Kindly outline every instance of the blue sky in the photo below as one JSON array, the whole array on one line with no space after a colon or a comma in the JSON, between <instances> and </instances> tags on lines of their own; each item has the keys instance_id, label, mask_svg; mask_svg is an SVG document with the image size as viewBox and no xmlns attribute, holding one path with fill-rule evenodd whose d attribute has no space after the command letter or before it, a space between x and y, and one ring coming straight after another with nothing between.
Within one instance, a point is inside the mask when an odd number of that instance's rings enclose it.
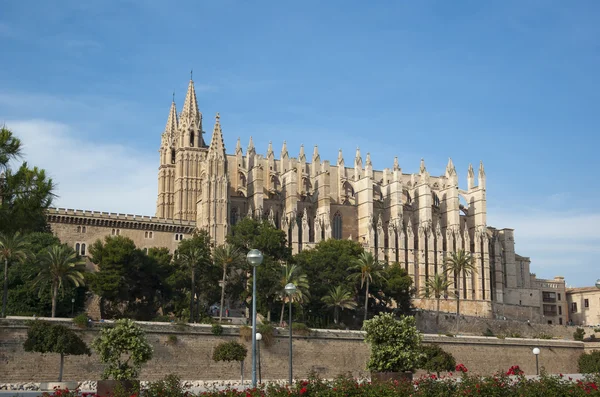
<instances>
[{"instance_id":1,"label":"blue sky","mask_svg":"<svg viewBox=\"0 0 600 397\"><path fill-rule=\"evenodd\" d=\"M600 3L593 1L564 2L558 1L439 1L405 2L314 1L292 2L193 1L167 2L134 0L93 2L70 1L50 2L9 0L0 4L0 119L25 140L28 161L45 167L59 184L59 206L153 215L156 197L157 153L173 93L180 111L192 68L208 141L216 112L220 112L227 149L232 152L239 135L245 148L251 135L260 153L265 151L271 139L277 154L284 139L294 157L303 143L310 154L317 143L322 159L336 160L339 147L351 163L357 146L371 154L375 168L391 167L396 155L404 172L417 172L421 156L432 174L442 174L448 157L452 157L464 188L468 164L484 161L488 179L488 223L493 226L515 228L517 253L532 257L532 271L542 278L562 275L574 286L591 285L600 275L596 267L600 244L600 213L596 204L600 110Z\"/></svg>"}]
</instances>

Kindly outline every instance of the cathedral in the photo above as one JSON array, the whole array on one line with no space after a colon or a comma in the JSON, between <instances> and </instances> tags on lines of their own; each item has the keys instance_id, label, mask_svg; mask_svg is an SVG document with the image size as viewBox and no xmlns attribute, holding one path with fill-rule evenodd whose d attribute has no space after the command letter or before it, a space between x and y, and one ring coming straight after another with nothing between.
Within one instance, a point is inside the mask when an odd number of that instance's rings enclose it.
<instances>
[{"instance_id":1,"label":"cathedral","mask_svg":"<svg viewBox=\"0 0 600 397\"><path fill-rule=\"evenodd\" d=\"M374 171L369 152L363 157L359 149L345 160L341 149L334 163L320 157L317 146L307 151L301 146L296 157L292 157L284 140L278 157L270 142L264 155L257 152L251 137L244 152L239 137L233 154L226 153L220 119L217 113L209 143L204 139L203 116L199 109L194 84L191 79L180 114L173 99L159 148L158 193L155 218L74 210L54 209L50 210L50 224L64 224L57 235L68 240L81 237L70 224L87 225L98 234L123 234L132 237L138 246L165 246L172 249L195 228L207 230L215 244L222 244L231 227L245 217L265 220L285 232L293 254L309 248L326 239L349 239L359 243L380 261L400 263L412 278L417 292L415 306L427 309L434 308L434 300L422 298L426 281L435 274L443 272L444 260L449 253L462 249L471 252L477 271L469 275L459 275L462 313L487 317L502 316L545 319L550 310L542 301L542 289L564 290L564 279L540 280L530 273L530 259L515 254L513 229L493 229L486 221L486 174L482 161L477 168L468 166L466 187L459 185L458 173L450 158L443 175L430 175L423 159L416 173L403 172L396 157L389 168ZM455 299L445 296L441 309L451 312L455 310ZM564 323L554 307L555 323ZM79 239L72 244L85 244Z\"/></svg>"}]
</instances>

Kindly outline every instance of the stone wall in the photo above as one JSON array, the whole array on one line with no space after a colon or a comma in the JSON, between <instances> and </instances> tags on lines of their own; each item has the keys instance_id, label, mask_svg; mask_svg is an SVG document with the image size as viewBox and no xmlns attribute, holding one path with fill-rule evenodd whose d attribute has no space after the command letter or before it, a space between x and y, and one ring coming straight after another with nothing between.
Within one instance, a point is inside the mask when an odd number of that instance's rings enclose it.
<instances>
[{"instance_id":1,"label":"stone wall","mask_svg":"<svg viewBox=\"0 0 600 397\"><path fill-rule=\"evenodd\" d=\"M141 323L155 349L154 359L142 370L141 380L155 380L173 372L185 380L200 380L239 379L240 367L237 363L216 363L211 360L213 348L222 341L239 340L248 346L250 358L250 344L240 339L237 326L225 326L224 335L215 336L210 333L210 327L201 325L181 326L171 324ZM424 335L425 343L436 343L454 355L458 363L462 363L473 372L491 374L517 364L528 374L535 374L535 361L531 352L533 347L539 347L542 351L539 363L551 373L572 373L577 371L577 359L584 349L583 342L545 340L507 339L476 337L452 337L433 335ZM294 375L302 378L313 369L322 377L331 378L343 373L350 373L355 376L369 376L365 369L369 352L361 331L333 331L319 330L308 337L294 337ZM0 379L6 382L19 382L52 380L57 377L59 359L57 355L43 355L23 352L22 344L26 337L26 327L24 321L1 319L0 325ZM262 379L286 379L288 369L288 338L282 329L271 346L261 346ZM66 357L64 379L79 381L99 379L102 367L96 356L84 356ZM79 332L89 344L103 324L95 324L90 328ZM248 358L245 367L245 379L250 378L251 366ZM168 342L169 335L176 335L177 341L173 344Z\"/></svg>"}]
</instances>

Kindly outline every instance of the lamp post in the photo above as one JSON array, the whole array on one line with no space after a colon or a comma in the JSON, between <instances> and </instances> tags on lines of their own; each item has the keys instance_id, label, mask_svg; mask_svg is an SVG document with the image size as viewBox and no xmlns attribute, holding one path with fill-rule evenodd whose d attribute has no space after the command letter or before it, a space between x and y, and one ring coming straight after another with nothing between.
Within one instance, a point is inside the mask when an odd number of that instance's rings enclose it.
<instances>
[{"instance_id":1,"label":"lamp post","mask_svg":"<svg viewBox=\"0 0 600 397\"><path fill-rule=\"evenodd\" d=\"M253 279L252 302L252 386L256 387L257 383L256 374L256 319L257 315L256 308L256 267L262 263L263 257L262 253L258 249L253 249L248 252L247 256L247 260L253 268Z\"/></svg>"},{"instance_id":2,"label":"lamp post","mask_svg":"<svg viewBox=\"0 0 600 397\"><path fill-rule=\"evenodd\" d=\"M258 383L260 384L262 383L261 374L261 367L260 348L260 342L262 339L262 334L260 333L256 333L257 346L257 350L258 368Z\"/></svg>"},{"instance_id":3,"label":"lamp post","mask_svg":"<svg viewBox=\"0 0 600 397\"><path fill-rule=\"evenodd\" d=\"M293 375L293 368L292 359L293 355L292 328L292 296L296 293L297 287L292 283L288 283L285 287L285 291L288 296L289 302L289 325L288 323L289 331L289 384L292 385Z\"/></svg>"},{"instance_id":4,"label":"lamp post","mask_svg":"<svg viewBox=\"0 0 600 397\"><path fill-rule=\"evenodd\" d=\"M600 279L598 279L595 284L596 288L600 289Z\"/></svg>"},{"instance_id":5,"label":"lamp post","mask_svg":"<svg viewBox=\"0 0 600 397\"><path fill-rule=\"evenodd\" d=\"M74 315L74 308L75 298L73 298L71 299L72 307L72 318Z\"/></svg>"},{"instance_id":6,"label":"lamp post","mask_svg":"<svg viewBox=\"0 0 600 397\"><path fill-rule=\"evenodd\" d=\"M536 375L539 375L539 364L538 357L540 353L540 349L536 347L536 348L533 349L532 352L535 356L536 360Z\"/></svg>"}]
</instances>

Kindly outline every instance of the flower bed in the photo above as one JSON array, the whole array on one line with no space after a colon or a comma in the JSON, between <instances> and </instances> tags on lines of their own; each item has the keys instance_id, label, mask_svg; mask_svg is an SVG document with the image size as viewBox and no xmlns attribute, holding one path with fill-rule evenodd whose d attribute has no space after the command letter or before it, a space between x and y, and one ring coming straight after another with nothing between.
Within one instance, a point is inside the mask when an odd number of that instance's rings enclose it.
<instances>
[{"instance_id":1,"label":"flower bed","mask_svg":"<svg viewBox=\"0 0 600 397\"><path fill-rule=\"evenodd\" d=\"M113 397L189 397L196 396L217 397L257 397L261 396L278 397L300 396L305 397L313 396L326 397L390 397L394 396L405 397L411 396L416 397L489 396L497 397L530 396L600 396L598 385L600 381L600 375L589 376L582 380L573 380L562 375L556 376L543 375L538 379L527 379L518 367L512 367L508 370L495 376L483 377L469 374L465 366L458 365L457 369L460 376L456 377L438 377L434 375L425 376L411 382L400 382L396 381L385 384L371 384L370 382L341 377L333 381L327 381L316 378L297 382L292 387L271 384L252 389L240 389L230 388L194 394L184 390L180 383L159 381L151 383L137 395L117 396ZM96 395L77 391L57 390L53 393L44 393L43 397L94 397ZM171 376L171 380L178 379Z\"/></svg>"}]
</instances>

